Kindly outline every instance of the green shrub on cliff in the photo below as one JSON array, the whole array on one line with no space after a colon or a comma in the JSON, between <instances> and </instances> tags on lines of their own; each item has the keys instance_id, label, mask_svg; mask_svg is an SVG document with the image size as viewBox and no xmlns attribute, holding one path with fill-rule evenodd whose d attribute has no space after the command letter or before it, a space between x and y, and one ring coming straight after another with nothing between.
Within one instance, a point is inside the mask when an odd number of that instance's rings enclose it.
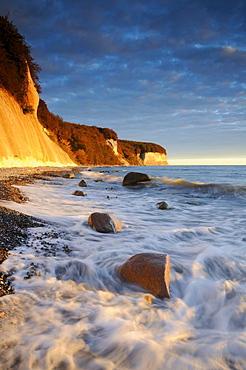
<instances>
[{"instance_id":1,"label":"green shrub on cliff","mask_svg":"<svg viewBox=\"0 0 246 370\"><path fill-rule=\"evenodd\" d=\"M0 87L4 88L14 97L23 109L26 109L27 73L27 64L28 64L32 78L39 92L40 90L38 75L41 69L37 63L35 63L31 55L31 47L26 42L24 36L21 35L11 21L9 21L8 16L0 16Z\"/></svg>"}]
</instances>

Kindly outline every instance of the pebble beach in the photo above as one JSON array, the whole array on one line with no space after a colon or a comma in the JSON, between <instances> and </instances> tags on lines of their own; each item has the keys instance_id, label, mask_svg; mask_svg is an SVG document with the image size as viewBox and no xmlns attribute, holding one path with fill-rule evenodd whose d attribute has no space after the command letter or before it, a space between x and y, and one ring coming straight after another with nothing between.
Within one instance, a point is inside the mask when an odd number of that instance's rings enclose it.
<instances>
[{"instance_id":1,"label":"pebble beach","mask_svg":"<svg viewBox=\"0 0 246 370\"><path fill-rule=\"evenodd\" d=\"M28 199L18 187L18 185L23 185L32 183L37 179L60 176L66 173L75 172L79 170L75 167L67 167L63 169L60 167L38 167L34 168L0 168L0 201L13 201L17 203L22 203L28 201ZM8 208L8 202L6 202L6 206L0 206L0 264L8 257L9 251L21 244L24 243L27 237L27 229L32 227L41 226L45 223L38 219L10 209ZM0 297L7 294L13 293L13 289L11 285L11 276L8 274L0 271Z\"/></svg>"}]
</instances>

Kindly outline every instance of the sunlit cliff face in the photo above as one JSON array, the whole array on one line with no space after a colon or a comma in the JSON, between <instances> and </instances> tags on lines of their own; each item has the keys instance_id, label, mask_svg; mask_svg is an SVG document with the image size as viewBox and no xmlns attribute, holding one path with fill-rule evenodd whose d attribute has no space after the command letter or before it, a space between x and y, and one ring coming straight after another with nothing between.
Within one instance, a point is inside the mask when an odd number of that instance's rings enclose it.
<instances>
[{"instance_id":1,"label":"sunlit cliff face","mask_svg":"<svg viewBox=\"0 0 246 370\"><path fill-rule=\"evenodd\" d=\"M28 83L27 100L30 111L25 114L15 99L4 90L0 89L0 167L17 167L28 166L32 167L39 166L58 166L75 165L67 154L56 144L50 140L43 130L43 129L37 118L37 109L39 101L39 97L28 69Z\"/></svg>"},{"instance_id":2,"label":"sunlit cliff face","mask_svg":"<svg viewBox=\"0 0 246 370\"><path fill-rule=\"evenodd\" d=\"M140 157L143 162L143 165L151 165L149 166L158 165L168 165L166 156L164 153L152 152L144 152L146 153L142 153Z\"/></svg>"}]
</instances>

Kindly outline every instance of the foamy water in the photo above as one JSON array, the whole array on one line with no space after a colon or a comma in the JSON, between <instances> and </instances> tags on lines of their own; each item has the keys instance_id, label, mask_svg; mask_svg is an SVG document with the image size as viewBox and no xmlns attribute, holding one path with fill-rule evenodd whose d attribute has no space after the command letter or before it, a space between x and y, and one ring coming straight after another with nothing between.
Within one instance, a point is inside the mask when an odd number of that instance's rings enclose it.
<instances>
[{"instance_id":1,"label":"foamy water","mask_svg":"<svg viewBox=\"0 0 246 370\"><path fill-rule=\"evenodd\" d=\"M0 298L0 310L5 313L0 319L0 363L1 369L151 369L246 369L246 234L245 230L246 210L246 166L224 167L166 167L109 168L84 170L73 179L56 178L49 181L40 181L22 188L31 201L24 204L6 203L10 207L51 222L49 227L31 229L28 243L11 252L11 256L1 265L1 269L13 272L15 294ZM136 285L125 283L117 274L116 267L132 255L141 252L168 253L171 259L171 300L160 300ZM121 221L123 230L115 234L99 234L87 225L88 216L95 211L111 213ZM124 175L132 170L149 174L153 180L140 187L126 188L121 185ZM166 210L158 210L156 204L161 201L166 201L170 208ZM83 190L88 194L84 197L77 197L70 194L75 190ZM88 188L80 188L76 185L83 177L88 183Z\"/></svg>"}]
</instances>

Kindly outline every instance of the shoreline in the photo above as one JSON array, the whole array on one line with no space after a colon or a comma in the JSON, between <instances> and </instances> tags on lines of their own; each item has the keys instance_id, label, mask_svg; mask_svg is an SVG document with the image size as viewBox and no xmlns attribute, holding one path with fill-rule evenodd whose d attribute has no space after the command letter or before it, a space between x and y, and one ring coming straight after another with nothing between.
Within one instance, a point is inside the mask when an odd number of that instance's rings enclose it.
<instances>
[{"instance_id":1,"label":"shoreline","mask_svg":"<svg viewBox=\"0 0 246 370\"><path fill-rule=\"evenodd\" d=\"M7 259L10 250L12 250L25 242L28 237L27 228L45 226L47 222L8 208L7 201L13 201L17 203L27 202L28 198L18 187L18 185L23 185L32 183L40 179L55 177L59 177L65 174L78 173L82 167L50 167L18 168L0 168L0 249L0 297L15 292L11 284L11 274L2 270L1 267L2 262ZM1 201L5 201L2 204Z\"/></svg>"}]
</instances>

